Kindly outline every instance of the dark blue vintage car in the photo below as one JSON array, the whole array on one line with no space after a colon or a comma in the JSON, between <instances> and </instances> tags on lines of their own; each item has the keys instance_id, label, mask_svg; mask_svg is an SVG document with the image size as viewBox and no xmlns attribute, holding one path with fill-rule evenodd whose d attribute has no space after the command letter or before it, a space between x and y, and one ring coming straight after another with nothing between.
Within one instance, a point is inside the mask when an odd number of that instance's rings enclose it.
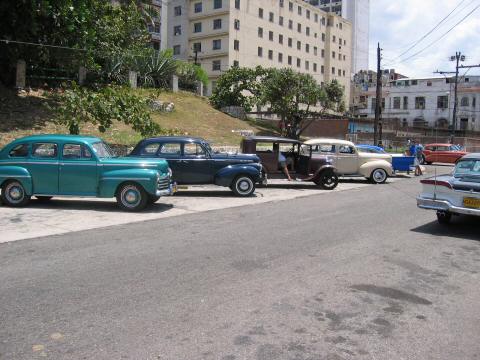
<instances>
[{"instance_id":1,"label":"dark blue vintage car","mask_svg":"<svg viewBox=\"0 0 480 360\"><path fill-rule=\"evenodd\" d=\"M204 139L191 137L159 137L146 139L137 144L129 156L150 158L154 157L166 159L173 172L173 180L179 184L189 185L212 184L228 187L238 196L251 196L255 190L255 184L267 182L262 175L262 168L259 157L255 155L215 153Z\"/></svg>"}]
</instances>

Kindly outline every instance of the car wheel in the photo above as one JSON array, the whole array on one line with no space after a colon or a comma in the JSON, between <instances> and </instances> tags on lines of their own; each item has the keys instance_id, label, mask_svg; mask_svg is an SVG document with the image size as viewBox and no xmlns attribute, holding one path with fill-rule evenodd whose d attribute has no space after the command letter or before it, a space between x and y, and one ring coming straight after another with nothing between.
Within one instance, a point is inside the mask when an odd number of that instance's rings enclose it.
<instances>
[{"instance_id":1,"label":"car wheel","mask_svg":"<svg viewBox=\"0 0 480 360\"><path fill-rule=\"evenodd\" d=\"M443 225L447 225L451 222L452 216L453 215L449 212L445 211L437 211L437 219L439 223Z\"/></svg>"},{"instance_id":2,"label":"car wheel","mask_svg":"<svg viewBox=\"0 0 480 360\"><path fill-rule=\"evenodd\" d=\"M372 173L370 179L374 184L381 184L385 183L388 177L388 176L387 172L383 169L379 168L380 169L375 169Z\"/></svg>"},{"instance_id":3,"label":"car wheel","mask_svg":"<svg viewBox=\"0 0 480 360\"><path fill-rule=\"evenodd\" d=\"M148 203L148 195L145 191L140 185L133 183L127 183L120 186L117 192L116 198L118 204L123 210L133 212L140 211L144 209Z\"/></svg>"},{"instance_id":4,"label":"car wheel","mask_svg":"<svg viewBox=\"0 0 480 360\"><path fill-rule=\"evenodd\" d=\"M51 196L35 196L38 202L46 202L50 201L53 197Z\"/></svg>"},{"instance_id":5,"label":"car wheel","mask_svg":"<svg viewBox=\"0 0 480 360\"><path fill-rule=\"evenodd\" d=\"M19 181L13 180L7 182L3 185L2 190L1 198L3 203L8 206L13 207L20 207L24 206L29 202L30 196L26 194L25 190L22 184Z\"/></svg>"},{"instance_id":6,"label":"car wheel","mask_svg":"<svg viewBox=\"0 0 480 360\"><path fill-rule=\"evenodd\" d=\"M247 197L252 195L255 191L255 184L254 182L249 176L245 175L240 175L234 180L231 186L231 188L235 195L241 197Z\"/></svg>"},{"instance_id":7,"label":"car wheel","mask_svg":"<svg viewBox=\"0 0 480 360\"><path fill-rule=\"evenodd\" d=\"M318 179L314 181L317 186L324 190L333 190L337 187L338 183L339 180L337 175L332 171L329 171L322 173Z\"/></svg>"},{"instance_id":8,"label":"car wheel","mask_svg":"<svg viewBox=\"0 0 480 360\"><path fill-rule=\"evenodd\" d=\"M148 202L149 204L153 204L157 202L160 198L160 196L148 195Z\"/></svg>"}]
</instances>

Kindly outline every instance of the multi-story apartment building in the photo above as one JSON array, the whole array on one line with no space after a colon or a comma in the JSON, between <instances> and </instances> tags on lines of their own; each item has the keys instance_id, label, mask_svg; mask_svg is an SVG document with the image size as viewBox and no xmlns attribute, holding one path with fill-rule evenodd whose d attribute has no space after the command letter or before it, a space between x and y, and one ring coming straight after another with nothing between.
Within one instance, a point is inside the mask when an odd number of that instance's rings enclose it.
<instances>
[{"instance_id":1,"label":"multi-story apartment building","mask_svg":"<svg viewBox=\"0 0 480 360\"><path fill-rule=\"evenodd\" d=\"M404 78L391 81L382 89L382 118L399 119L402 126L427 127L445 129L452 128L453 122L454 94L454 78ZM480 131L480 76L467 76L459 79L458 90L458 106L456 130ZM375 113L376 98L375 91L375 83L370 86L366 87L360 95L365 105L356 110L359 117L373 118Z\"/></svg>"},{"instance_id":2,"label":"multi-story apartment building","mask_svg":"<svg viewBox=\"0 0 480 360\"><path fill-rule=\"evenodd\" d=\"M207 71L211 81L206 93L210 94L219 76L232 66L253 67L260 65L265 67L290 68L303 73L311 74L319 84L336 79L345 87L346 102L349 103L351 68L351 44L352 39L350 22L334 14L329 14L300 0L162 0L161 48L172 48L176 57L182 59L198 63Z\"/></svg>"},{"instance_id":3,"label":"multi-story apartment building","mask_svg":"<svg viewBox=\"0 0 480 360\"><path fill-rule=\"evenodd\" d=\"M348 20L352 23L352 41L351 45L352 49L352 73L355 74L362 70L368 70L369 66L369 24L370 0L304 0L315 6L316 6L325 11L334 13Z\"/></svg>"}]
</instances>

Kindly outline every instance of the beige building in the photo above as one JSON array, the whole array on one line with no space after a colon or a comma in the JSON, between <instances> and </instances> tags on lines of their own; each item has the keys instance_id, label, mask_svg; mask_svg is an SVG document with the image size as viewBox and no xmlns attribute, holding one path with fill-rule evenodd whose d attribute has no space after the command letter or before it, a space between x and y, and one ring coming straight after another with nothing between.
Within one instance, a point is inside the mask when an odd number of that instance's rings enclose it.
<instances>
[{"instance_id":1,"label":"beige building","mask_svg":"<svg viewBox=\"0 0 480 360\"><path fill-rule=\"evenodd\" d=\"M252 67L257 66L281 68L288 67L300 72L311 74L320 84L336 79L345 87L346 103L350 102L351 54L350 44L352 37L351 24L346 20L332 13L327 13L300 0L283 1L278 0L183 0L162 0L161 48L172 48L177 58L199 63L208 73L211 81L206 93L210 95L217 78L232 66ZM168 14L165 22L163 14Z\"/></svg>"}]
</instances>

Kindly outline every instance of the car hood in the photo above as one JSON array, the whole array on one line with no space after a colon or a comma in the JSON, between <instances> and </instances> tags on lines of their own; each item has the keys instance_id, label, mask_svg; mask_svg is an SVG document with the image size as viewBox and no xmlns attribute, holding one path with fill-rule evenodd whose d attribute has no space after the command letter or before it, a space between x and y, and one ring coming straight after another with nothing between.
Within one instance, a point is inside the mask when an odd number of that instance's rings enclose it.
<instances>
[{"instance_id":1,"label":"car hood","mask_svg":"<svg viewBox=\"0 0 480 360\"><path fill-rule=\"evenodd\" d=\"M212 155L212 158L216 160L232 160L230 161L235 162L237 161L241 163L255 162L256 163L260 162L260 160L258 156L254 154L241 154L221 153L216 153Z\"/></svg>"},{"instance_id":2,"label":"car hood","mask_svg":"<svg viewBox=\"0 0 480 360\"><path fill-rule=\"evenodd\" d=\"M155 169L162 173L168 173L168 164L166 160L162 159L150 159L130 157L117 157L115 158L106 158L100 159L99 164L109 168L109 170L126 169Z\"/></svg>"}]
</instances>

